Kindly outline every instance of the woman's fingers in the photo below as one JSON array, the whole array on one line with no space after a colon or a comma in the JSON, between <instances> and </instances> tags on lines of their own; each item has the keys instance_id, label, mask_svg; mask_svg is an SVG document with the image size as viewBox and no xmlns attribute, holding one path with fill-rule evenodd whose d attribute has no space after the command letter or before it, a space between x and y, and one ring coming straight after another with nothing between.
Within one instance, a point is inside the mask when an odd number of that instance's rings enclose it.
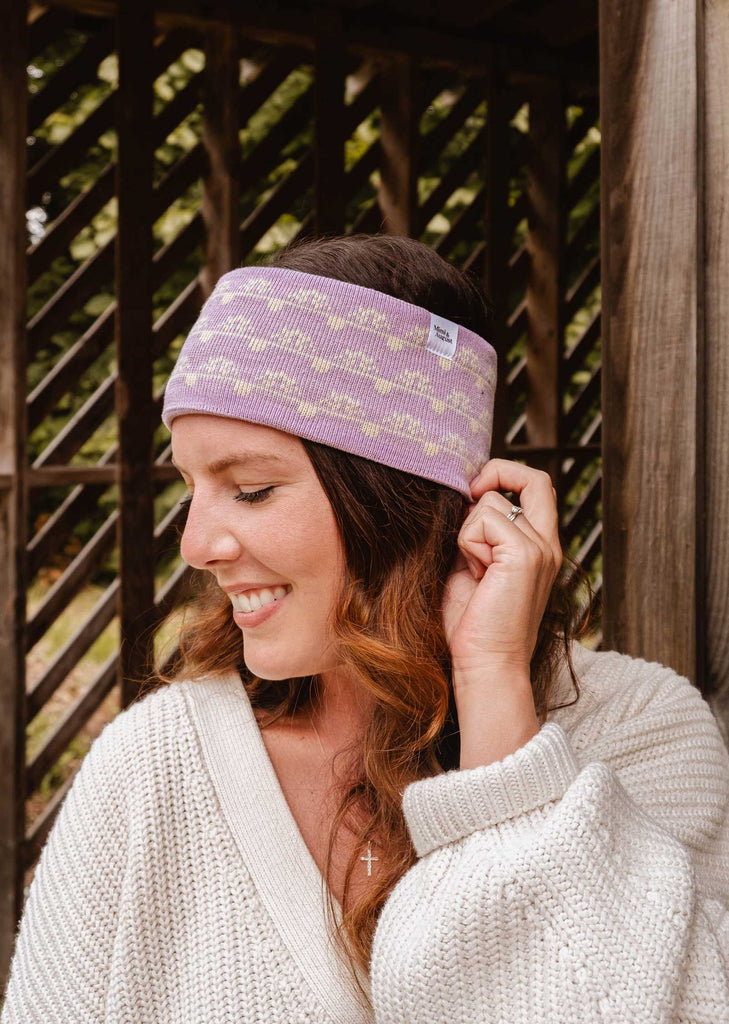
<instances>
[{"instance_id":1,"label":"woman's fingers","mask_svg":"<svg viewBox=\"0 0 729 1024\"><path fill-rule=\"evenodd\" d=\"M524 515L512 520L515 525L526 517L526 522L519 526L526 534L548 545L557 568L561 567L563 555L559 534L559 519L556 493L550 477L546 472L508 460L491 459L470 483L471 494L477 505L482 499L508 517L512 503L497 491L504 490L518 494L518 505L524 509ZM468 517L472 516L475 510L473 505Z\"/></svg>"}]
</instances>

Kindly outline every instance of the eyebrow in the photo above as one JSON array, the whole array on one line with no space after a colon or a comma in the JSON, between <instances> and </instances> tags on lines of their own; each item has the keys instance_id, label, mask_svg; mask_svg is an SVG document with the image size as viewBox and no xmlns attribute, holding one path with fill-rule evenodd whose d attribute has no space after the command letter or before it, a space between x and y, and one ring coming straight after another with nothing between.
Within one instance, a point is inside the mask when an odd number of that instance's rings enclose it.
<instances>
[{"instance_id":1,"label":"eyebrow","mask_svg":"<svg viewBox=\"0 0 729 1024\"><path fill-rule=\"evenodd\" d=\"M287 460L272 453L253 453L246 456L236 455L225 456L215 461L207 469L213 475L217 475L232 467L245 466L267 466L282 467L288 465ZM171 457L170 462L182 471L181 466Z\"/></svg>"}]
</instances>

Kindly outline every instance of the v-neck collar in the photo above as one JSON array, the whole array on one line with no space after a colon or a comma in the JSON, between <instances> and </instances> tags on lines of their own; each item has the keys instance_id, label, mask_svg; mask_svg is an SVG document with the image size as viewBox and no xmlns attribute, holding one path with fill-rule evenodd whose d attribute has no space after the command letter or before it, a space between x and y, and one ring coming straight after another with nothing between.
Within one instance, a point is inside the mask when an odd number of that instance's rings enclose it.
<instances>
[{"instance_id":1,"label":"v-neck collar","mask_svg":"<svg viewBox=\"0 0 729 1024\"><path fill-rule=\"evenodd\" d=\"M231 672L201 680L178 683L182 687L200 739L204 760L232 834L260 895L282 939L320 1002L338 1024L370 1024L372 1015L362 1007L352 981L334 950L326 923L323 878L305 842L287 802L267 750L245 688L237 673ZM368 978L360 972L360 979L369 996ZM341 921L341 906L334 899L337 922Z\"/></svg>"}]
</instances>

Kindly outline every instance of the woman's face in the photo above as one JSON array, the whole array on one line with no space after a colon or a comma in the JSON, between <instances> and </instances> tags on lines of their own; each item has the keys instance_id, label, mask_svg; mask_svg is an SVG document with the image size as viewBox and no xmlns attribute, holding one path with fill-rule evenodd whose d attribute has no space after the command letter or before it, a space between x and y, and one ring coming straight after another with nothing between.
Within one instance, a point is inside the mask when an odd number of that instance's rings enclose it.
<instances>
[{"instance_id":1,"label":"woman's face","mask_svg":"<svg viewBox=\"0 0 729 1024\"><path fill-rule=\"evenodd\" d=\"M192 414L177 417L171 426L173 458L192 496L181 544L182 558L193 567L210 571L231 600L231 612L243 635L245 664L252 673L270 680L318 674L337 667L328 624L340 589L344 568L344 556L333 511L300 439L276 429L243 421L208 415ZM278 587L286 588L286 596L260 611L245 612L245 595L260 595L263 588L275 593ZM266 492L251 501L245 497L259 491Z\"/></svg>"}]
</instances>

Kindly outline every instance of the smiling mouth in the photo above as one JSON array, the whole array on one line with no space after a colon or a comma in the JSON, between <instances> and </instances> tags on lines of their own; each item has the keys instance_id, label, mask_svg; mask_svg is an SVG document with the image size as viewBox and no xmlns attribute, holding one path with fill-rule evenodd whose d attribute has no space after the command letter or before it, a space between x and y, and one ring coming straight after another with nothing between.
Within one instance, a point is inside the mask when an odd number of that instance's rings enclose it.
<instances>
[{"instance_id":1,"label":"smiling mouth","mask_svg":"<svg viewBox=\"0 0 729 1024\"><path fill-rule=\"evenodd\" d=\"M265 588L249 598L246 594L233 594L229 595L232 604L235 611L245 613L258 610L263 607L285 597L293 588L288 584L284 587L277 587L270 589Z\"/></svg>"}]
</instances>

